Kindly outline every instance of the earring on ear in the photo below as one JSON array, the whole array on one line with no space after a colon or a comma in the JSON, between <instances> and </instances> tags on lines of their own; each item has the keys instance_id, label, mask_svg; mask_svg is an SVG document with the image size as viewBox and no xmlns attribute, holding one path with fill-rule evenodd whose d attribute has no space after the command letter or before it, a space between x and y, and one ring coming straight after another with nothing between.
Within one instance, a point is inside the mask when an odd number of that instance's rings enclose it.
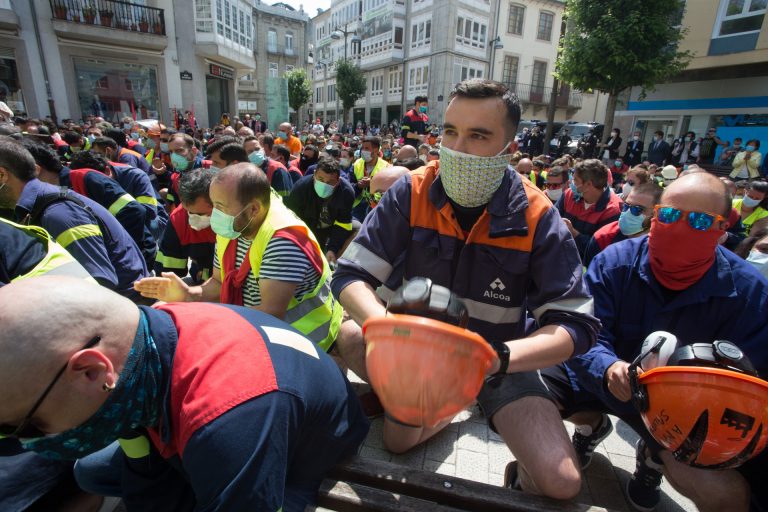
<instances>
[{"instance_id":1,"label":"earring on ear","mask_svg":"<svg viewBox=\"0 0 768 512\"><path fill-rule=\"evenodd\" d=\"M116 385L117 384L113 383L111 385L105 382L102 386L102 390L107 393L109 393L113 391L115 389Z\"/></svg>"}]
</instances>

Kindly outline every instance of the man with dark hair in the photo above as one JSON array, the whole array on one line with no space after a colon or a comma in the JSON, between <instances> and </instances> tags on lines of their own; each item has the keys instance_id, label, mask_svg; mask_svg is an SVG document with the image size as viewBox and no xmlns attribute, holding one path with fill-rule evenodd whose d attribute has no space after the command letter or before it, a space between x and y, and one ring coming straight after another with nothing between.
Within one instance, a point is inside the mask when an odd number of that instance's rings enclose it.
<instances>
[{"instance_id":1,"label":"man with dark hair","mask_svg":"<svg viewBox=\"0 0 768 512\"><path fill-rule=\"evenodd\" d=\"M657 130L654 134L653 140L649 145L647 157L648 161L662 168L667 163L671 149L669 143L664 140L664 131Z\"/></svg>"},{"instance_id":2,"label":"man with dark hair","mask_svg":"<svg viewBox=\"0 0 768 512\"><path fill-rule=\"evenodd\" d=\"M694 501L699 510L750 510L750 492L753 510L765 510L768 502L765 474L768 462L768 451L734 470L699 469L679 462L656 442L642 422L636 408L632 405L628 371L629 364L639 355L644 339L654 331L668 331L677 337L680 345L728 340L739 347L761 376L768 372L768 353L764 340L768 339L768 324L763 315L744 313L768 311L768 284L757 269L719 244L726 232L731 205L725 184L709 173L699 172L683 176L666 187L651 223L650 234L611 245L595 257L584 276L595 301L595 314L603 322L597 345L588 352L543 372L547 384L563 408L562 414L578 426L574 439L583 467L589 463L600 438L612 429L606 413L618 415L641 436L636 452L636 471L625 487L628 500L637 510L652 510L659 502L662 471L677 490ZM686 397L680 395L681 408Z\"/></svg>"},{"instance_id":3,"label":"man with dark hair","mask_svg":"<svg viewBox=\"0 0 768 512\"><path fill-rule=\"evenodd\" d=\"M546 180L543 188L548 198L554 203L558 201L568 187L569 185L569 174L567 169L561 166L555 165L547 172Z\"/></svg>"},{"instance_id":4,"label":"man with dark hair","mask_svg":"<svg viewBox=\"0 0 768 512\"><path fill-rule=\"evenodd\" d=\"M216 237L210 227L210 220L213 207L209 194L210 184L215 172L209 169L196 169L183 174L179 180L179 192L181 204L174 209L170 216L170 223L161 240L155 264L155 274L160 275L166 272L172 272L182 278L190 275L192 284L201 284L212 276L214 251Z\"/></svg>"},{"instance_id":5,"label":"man with dark hair","mask_svg":"<svg viewBox=\"0 0 768 512\"><path fill-rule=\"evenodd\" d=\"M73 131L65 131L62 135L62 140L67 144L68 148L64 153L64 158L69 161L74 154L80 151L87 151L91 149L91 143L87 137L83 137L80 133Z\"/></svg>"},{"instance_id":6,"label":"man with dark hair","mask_svg":"<svg viewBox=\"0 0 768 512\"><path fill-rule=\"evenodd\" d=\"M152 171L150 163L139 153L128 148L128 144L124 132L117 129L108 129L104 138L98 138L92 142L93 151L104 154L108 160L125 164L140 169L149 175ZM109 139L115 144L108 144Z\"/></svg>"},{"instance_id":7,"label":"man with dark hair","mask_svg":"<svg viewBox=\"0 0 768 512\"><path fill-rule=\"evenodd\" d=\"M415 149L422 143L427 130L427 123L430 121L427 115L428 107L428 98L425 96L416 96L414 103L414 107L407 112L404 117L401 124L401 136L404 140L404 144L413 146Z\"/></svg>"},{"instance_id":8,"label":"man with dark hair","mask_svg":"<svg viewBox=\"0 0 768 512\"><path fill-rule=\"evenodd\" d=\"M355 219L361 222L365 217L370 209L371 194L369 190L371 178L377 173L390 165L379 156L381 144L381 139L376 136L368 136L363 139L360 154L360 158L354 162L353 171L350 175L350 181L354 188L355 192L355 196L354 209L352 214Z\"/></svg>"},{"instance_id":9,"label":"man with dark hair","mask_svg":"<svg viewBox=\"0 0 768 512\"><path fill-rule=\"evenodd\" d=\"M493 368L477 399L494 429L500 434L518 461L508 466L507 481L516 488L565 500L577 495L582 484L577 459L556 408L536 371L587 351L594 343L600 322L592 316L592 302L582 282L582 269L573 239L542 192L521 177L509 166L510 150L520 118L520 102L505 85L490 80L474 79L456 85L446 110L440 159L396 182L366 218L360 232L339 261L332 284L333 291L353 320L344 323L341 331L351 331L337 343L342 358L356 374L367 380L365 346L359 326L368 319L386 315L384 303L404 281L423 276L448 289L471 304L467 328L482 335L499 353L499 364ZM406 426L385 416L383 437L386 448L399 454L432 437L451 421L449 417L433 428ZM534 317L539 328L532 332L526 328L526 318Z\"/></svg>"},{"instance_id":10,"label":"man with dark hair","mask_svg":"<svg viewBox=\"0 0 768 512\"><path fill-rule=\"evenodd\" d=\"M682 167L686 164L696 162L699 155L699 146L696 140L695 132L691 131L688 131L673 142L669 160L668 162L677 167Z\"/></svg>"},{"instance_id":11,"label":"man with dark hair","mask_svg":"<svg viewBox=\"0 0 768 512\"><path fill-rule=\"evenodd\" d=\"M264 172L252 163L232 165L221 170L213 177L209 191L212 202L211 227L217 235L212 277L199 286L189 286L175 273L164 273L161 277L144 279L136 283L136 289L145 296L169 302L201 301L243 305L265 312L292 324L326 351L332 345L338 333L342 314L341 306L329 295L330 268L314 235L280 200L271 200L271 189Z\"/></svg>"},{"instance_id":12,"label":"man with dark hair","mask_svg":"<svg viewBox=\"0 0 768 512\"><path fill-rule=\"evenodd\" d=\"M211 170L216 172L223 168L236 163L248 163L248 156L239 138L228 136L222 137L209 144L207 148L207 157L211 162Z\"/></svg>"},{"instance_id":13,"label":"man with dark hair","mask_svg":"<svg viewBox=\"0 0 768 512\"><path fill-rule=\"evenodd\" d=\"M334 158L324 157L319 160L314 174L302 178L295 184L290 194L285 200L285 204L311 229L325 253L327 260L334 265L346 244L357 232L353 230L352 207L354 200L354 190L346 180L341 179L339 166Z\"/></svg>"},{"instance_id":14,"label":"man with dark hair","mask_svg":"<svg viewBox=\"0 0 768 512\"><path fill-rule=\"evenodd\" d=\"M74 156L70 168L77 169L94 169L114 180L146 210L151 232L156 240L160 240L168 222L168 215L158 194L155 190L149 177L142 171L134 167L113 162L108 162L101 156L93 152L81 151ZM71 186L70 171L64 168L60 174L58 183L64 186Z\"/></svg>"},{"instance_id":15,"label":"man with dark hair","mask_svg":"<svg viewBox=\"0 0 768 512\"><path fill-rule=\"evenodd\" d=\"M27 225L32 224L41 226L82 265L101 284L131 299L139 299L133 288L133 282L149 274L145 260L138 246L113 215L98 203L72 191L62 194L60 187L45 183L36 178L36 164L42 167L53 161L61 165L52 149L41 145L34 150L39 159L35 159L25 147L15 141L0 138L0 208L15 208L15 218L19 223Z\"/></svg>"},{"instance_id":16,"label":"man with dark hair","mask_svg":"<svg viewBox=\"0 0 768 512\"><path fill-rule=\"evenodd\" d=\"M587 246L595 232L604 225L619 220L621 200L608 186L608 169L600 160L592 159L580 162L575 166L572 183L555 205L576 242L579 253L583 260Z\"/></svg>"},{"instance_id":17,"label":"man with dark hair","mask_svg":"<svg viewBox=\"0 0 768 512\"><path fill-rule=\"evenodd\" d=\"M629 194L621 205L621 213L617 221L609 223L597 230L587 246L583 262L585 267L589 265L596 255L610 245L627 239L639 237L648 233L656 204L659 204L663 190L659 185L652 181L634 186L630 190Z\"/></svg>"}]
</instances>

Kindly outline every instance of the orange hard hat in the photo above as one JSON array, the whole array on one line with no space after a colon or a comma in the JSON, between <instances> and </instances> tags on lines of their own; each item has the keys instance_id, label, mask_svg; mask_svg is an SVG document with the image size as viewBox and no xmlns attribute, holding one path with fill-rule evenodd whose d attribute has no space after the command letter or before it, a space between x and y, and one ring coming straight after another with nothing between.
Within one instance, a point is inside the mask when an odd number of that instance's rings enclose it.
<instances>
[{"instance_id":1,"label":"orange hard hat","mask_svg":"<svg viewBox=\"0 0 768 512\"><path fill-rule=\"evenodd\" d=\"M153 124L148 130L147 133L149 137L158 137L161 135L161 131L166 129L165 125L161 124L163 123Z\"/></svg>"},{"instance_id":2,"label":"orange hard hat","mask_svg":"<svg viewBox=\"0 0 768 512\"><path fill-rule=\"evenodd\" d=\"M407 425L432 427L444 420L451 418L474 401L482 386L487 372L497 357L495 350L479 335L466 329L433 319L409 315L391 314L385 317L371 318L364 323L363 330L366 341L366 364L370 383L388 414Z\"/></svg>"},{"instance_id":3,"label":"orange hard hat","mask_svg":"<svg viewBox=\"0 0 768 512\"><path fill-rule=\"evenodd\" d=\"M728 342L718 341L713 344L695 344L678 348L666 365L653 368L638 375L636 361L629 369L634 402L646 427L656 441L673 454L677 460L692 466L713 469L724 469L737 467L760 453L768 442L768 383L752 374L751 365L735 345ZM731 360L722 359L719 354L738 356Z\"/></svg>"}]
</instances>

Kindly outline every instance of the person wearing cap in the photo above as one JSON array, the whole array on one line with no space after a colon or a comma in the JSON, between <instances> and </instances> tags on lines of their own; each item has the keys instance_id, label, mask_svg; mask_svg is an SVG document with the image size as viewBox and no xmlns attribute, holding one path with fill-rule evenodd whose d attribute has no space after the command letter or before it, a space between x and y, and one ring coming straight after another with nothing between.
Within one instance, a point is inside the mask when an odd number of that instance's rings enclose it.
<instances>
[{"instance_id":1,"label":"person wearing cap","mask_svg":"<svg viewBox=\"0 0 768 512\"><path fill-rule=\"evenodd\" d=\"M652 510L660 500L659 486L663 472L677 490L694 501L699 510L748 510L751 492L757 510L764 510L768 503L765 482L767 452L736 470L720 471L698 469L678 463L670 452L661 450L640 420L638 412L630 403L630 390L627 370L630 362L639 354L642 342L652 331L670 331L682 344L707 343L720 339L732 341L747 355L761 375L768 375L768 350L763 340L768 339L768 325L762 315L743 312L768 311L768 281L749 263L719 245L728 225L731 203L725 184L705 171L682 176L666 188L652 218L649 235L610 245L594 258L584 277L595 300L595 314L602 322L598 344L586 353L542 373L563 409L563 414L578 426L573 439L584 468L589 464L595 447L613 429L606 414L584 411L603 411L620 416L642 437L637 447L637 468L626 489L630 503L640 510Z\"/></svg>"},{"instance_id":2,"label":"person wearing cap","mask_svg":"<svg viewBox=\"0 0 768 512\"><path fill-rule=\"evenodd\" d=\"M301 511L314 504L319 486L332 466L356 452L369 428L351 387L333 360L285 323L266 314L245 308L215 304L171 304L140 308L109 290L73 278L35 277L0 288L0 319L1 381L5 399L0 403L0 428L26 448L53 459L77 460L74 475L80 487L95 494L121 497L127 510L148 511ZM57 503L45 510L60 510Z\"/></svg>"},{"instance_id":3,"label":"person wearing cap","mask_svg":"<svg viewBox=\"0 0 768 512\"><path fill-rule=\"evenodd\" d=\"M568 229L574 238L580 255L583 260L587 246L595 232L602 227L612 222L617 221L620 215L621 200L611 189L608 182L609 172L607 167L597 159L589 159L576 164L570 186L557 201L555 205Z\"/></svg>"},{"instance_id":4,"label":"person wearing cap","mask_svg":"<svg viewBox=\"0 0 768 512\"><path fill-rule=\"evenodd\" d=\"M465 301L469 309L468 329L477 333L498 350L500 365L488 369L490 374L477 398L492 428L498 432L519 462L508 471L508 483L529 492L560 499L574 498L582 487L578 463L563 425L537 370L586 351L594 342L600 322L591 315L591 300L582 284L582 269L572 237L544 194L509 166L509 149L520 119L520 103L505 85L491 80L473 79L457 84L446 108L441 158L397 180L365 219L360 232L339 260L332 282L333 291L353 320L343 325L359 334L338 339L337 346L343 361L358 375L367 380L365 345L359 325L370 319L386 315L385 304L405 282L420 276L446 288ZM387 417L385 410L383 440L386 448L401 454L435 435L450 422L450 417L433 427L408 426ZM528 315L535 317L539 328L528 330Z\"/></svg>"}]
</instances>

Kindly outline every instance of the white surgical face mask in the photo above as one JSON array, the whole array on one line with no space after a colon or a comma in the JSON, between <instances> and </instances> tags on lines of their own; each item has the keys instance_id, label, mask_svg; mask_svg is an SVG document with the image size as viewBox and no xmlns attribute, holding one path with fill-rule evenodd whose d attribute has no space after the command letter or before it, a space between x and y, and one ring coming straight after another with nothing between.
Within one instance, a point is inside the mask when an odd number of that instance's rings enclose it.
<instances>
[{"instance_id":1,"label":"white surgical face mask","mask_svg":"<svg viewBox=\"0 0 768 512\"><path fill-rule=\"evenodd\" d=\"M485 157L463 153L441 146L440 151L440 172L439 176L448 197L460 206L467 207L475 207L487 204L501 184L509 163L510 156L506 151L509 146L509 142L496 156Z\"/></svg>"},{"instance_id":2,"label":"white surgical face mask","mask_svg":"<svg viewBox=\"0 0 768 512\"><path fill-rule=\"evenodd\" d=\"M210 227L210 221L211 217L208 215L190 214L188 215L190 228L196 231L200 231Z\"/></svg>"},{"instance_id":3,"label":"white surgical face mask","mask_svg":"<svg viewBox=\"0 0 768 512\"><path fill-rule=\"evenodd\" d=\"M550 200L554 203L558 201L562 195L563 191L562 187L557 189L548 189L544 192Z\"/></svg>"}]
</instances>

